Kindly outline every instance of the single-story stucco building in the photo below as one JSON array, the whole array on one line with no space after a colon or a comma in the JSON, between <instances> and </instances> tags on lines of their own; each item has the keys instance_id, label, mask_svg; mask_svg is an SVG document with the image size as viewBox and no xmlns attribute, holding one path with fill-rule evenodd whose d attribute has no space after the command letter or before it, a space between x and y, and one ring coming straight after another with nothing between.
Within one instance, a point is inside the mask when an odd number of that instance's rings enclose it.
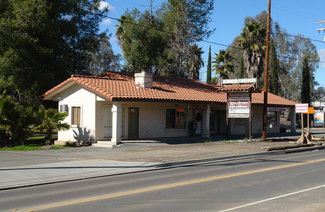
<instances>
[{"instance_id":1,"label":"single-story stucco building","mask_svg":"<svg viewBox=\"0 0 325 212\"><path fill-rule=\"evenodd\" d=\"M68 116L64 121L72 126L69 131L58 131L58 139L56 143L82 141L105 143L118 144L123 139L141 139L171 137L183 137L195 134L207 138L211 135L221 135L226 133L226 113L227 93L216 86L209 85L195 80L181 78L154 76L145 72L133 74L107 71L99 77L75 75L50 90L43 95L44 100L58 101L60 112L67 112ZM252 134L258 134L262 132L263 102L263 92L257 89L252 94L251 108L252 114ZM295 102L283 98L269 93L268 98L268 107L283 108L288 108L291 120L291 129L295 130ZM230 135L240 134L247 135L248 127L248 119L232 119L229 123L229 131ZM272 128L268 128L267 133L280 132L280 112L275 111L269 113L272 120ZM242 91L239 84L236 91ZM194 126L196 126L196 131L192 130Z\"/></svg>"}]
</instances>

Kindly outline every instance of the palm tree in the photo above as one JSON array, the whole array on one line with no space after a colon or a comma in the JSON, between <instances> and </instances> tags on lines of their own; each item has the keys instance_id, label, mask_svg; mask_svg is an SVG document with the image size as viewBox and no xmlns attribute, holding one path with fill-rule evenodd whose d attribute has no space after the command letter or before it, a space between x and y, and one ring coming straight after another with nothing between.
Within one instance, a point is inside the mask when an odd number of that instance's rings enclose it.
<instances>
[{"instance_id":1,"label":"palm tree","mask_svg":"<svg viewBox=\"0 0 325 212\"><path fill-rule=\"evenodd\" d=\"M186 61L184 63L184 67L186 68L190 79L194 79L198 80L199 78L199 71L202 66L204 66L204 62L202 58L203 50L202 52L202 47L198 47L198 46L199 45L195 44L190 47L190 55Z\"/></svg>"},{"instance_id":2,"label":"palm tree","mask_svg":"<svg viewBox=\"0 0 325 212\"><path fill-rule=\"evenodd\" d=\"M129 18L128 17L123 15L118 21L119 23L119 25L115 25L116 29L117 27L115 34L118 40L120 46L122 47L124 39L125 27L126 27L125 23L127 23Z\"/></svg>"},{"instance_id":3,"label":"palm tree","mask_svg":"<svg viewBox=\"0 0 325 212\"><path fill-rule=\"evenodd\" d=\"M216 75L220 75L218 76L223 79L228 79L229 77L228 75L233 72L233 66L231 63L233 58L232 57L229 52L224 50L220 50L218 54L216 52L216 57L212 58L215 60L211 62L214 64L212 70L215 71L216 71Z\"/></svg>"},{"instance_id":4,"label":"palm tree","mask_svg":"<svg viewBox=\"0 0 325 212\"><path fill-rule=\"evenodd\" d=\"M244 50L243 57L244 64L246 68L246 71L249 77L256 77L260 76L263 71L264 63L264 52L265 48L266 30L261 26L259 22L253 21L245 25L240 36L237 41L238 41L238 46Z\"/></svg>"},{"instance_id":5,"label":"palm tree","mask_svg":"<svg viewBox=\"0 0 325 212\"><path fill-rule=\"evenodd\" d=\"M45 141L47 145L52 145L53 141L52 137L53 129L55 128L59 130L66 130L70 128L70 126L66 123L60 123L69 115L66 113L61 113L56 110L52 108L50 108L46 110L44 106L42 105L41 105L39 110L36 114L42 123L38 125L38 126L33 129L37 129L41 130L46 129L46 136Z\"/></svg>"}]
</instances>

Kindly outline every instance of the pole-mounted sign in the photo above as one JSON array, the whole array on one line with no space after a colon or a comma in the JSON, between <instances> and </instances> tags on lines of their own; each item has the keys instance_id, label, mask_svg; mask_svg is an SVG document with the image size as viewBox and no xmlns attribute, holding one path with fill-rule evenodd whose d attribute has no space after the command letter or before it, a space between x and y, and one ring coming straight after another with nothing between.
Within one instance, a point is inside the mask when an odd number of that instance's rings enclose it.
<instances>
[{"instance_id":1,"label":"pole-mounted sign","mask_svg":"<svg viewBox=\"0 0 325 212\"><path fill-rule=\"evenodd\" d=\"M300 103L302 104L297 104L295 105L295 109L296 113L308 113L309 109L309 107L308 103Z\"/></svg>"}]
</instances>

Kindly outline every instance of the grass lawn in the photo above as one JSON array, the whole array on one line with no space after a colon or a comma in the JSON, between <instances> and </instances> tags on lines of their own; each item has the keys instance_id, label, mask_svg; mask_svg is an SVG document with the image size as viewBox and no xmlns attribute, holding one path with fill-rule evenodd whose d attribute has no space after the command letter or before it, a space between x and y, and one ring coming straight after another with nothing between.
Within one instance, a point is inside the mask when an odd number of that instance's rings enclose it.
<instances>
[{"instance_id":1,"label":"grass lawn","mask_svg":"<svg viewBox=\"0 0 325 212\"><path fill-rule=\"evenodd\" d=\"M39 136L32 136L26 139L27 141L32 140L40 140L45 139L46 136L45 135L41 135ZM55 136L52 136L53 140L55 140L59 137L57 135L53 135Z\"/></svg>"},{"instance_id":2,"label":"grass lawn","mask_svg":"<svg viewBox=\"0 0 325 212\"><path fill-rule=\"evenodd\" d=\"M5 148L0 148L0 151L33 151L38 150L43 146L37 145L22 145L18 146ZM72 148L74 147L68 146L54 146L50 149L61 149Z\"/></svg>"}]
</instances>

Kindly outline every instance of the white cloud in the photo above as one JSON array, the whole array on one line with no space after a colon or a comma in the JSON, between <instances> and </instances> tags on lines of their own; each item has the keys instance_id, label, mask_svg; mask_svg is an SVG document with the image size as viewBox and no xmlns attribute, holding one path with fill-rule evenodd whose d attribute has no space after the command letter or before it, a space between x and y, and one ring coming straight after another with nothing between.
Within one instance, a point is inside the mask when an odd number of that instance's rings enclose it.
<instances>
[{"instance_id":1,"label":"white cloud","mask_svg":"<svg viewBox=\"0 0 325 212\"><path fill-rule=\"evenodd\" d=\"M108 40L111 42L117 42L119 40L117 38L113 37L112 37Z\"/></svg>"},{"instance_id":2,"label":"white cloud","mask_svg":"<svg viewBox=\"0 0 325 212\"><path fill-rule=\"evenodd\" d=\"M113 11L115 11L115 8L108 3L104 1L101 1L100 4L99 9L102 10L107 8L108 10L112 12Z\"/></svg>"},{"instance_id":3,"label":"white cloud","mask_svg":"<svg viewBox=\"0 0 325 212\"><path fill-rule=\"evenodd\" d=\"M109 19L104 19L102 22L103 25L111 25L112 23L113 22Z\"/></svg>"},{"instance_id":4,"label":"white cloud","mask_svg":"<svg viewBox=\"0 0 325 212\"><path fill-rule=\"evenodd\" d=\"M318 51L319 57L320 57L320 61L325 61L325 49L322 49ZM321 62L320 65L321 67L325 69L325 63Z\"/></svg>"}]
</instances>

